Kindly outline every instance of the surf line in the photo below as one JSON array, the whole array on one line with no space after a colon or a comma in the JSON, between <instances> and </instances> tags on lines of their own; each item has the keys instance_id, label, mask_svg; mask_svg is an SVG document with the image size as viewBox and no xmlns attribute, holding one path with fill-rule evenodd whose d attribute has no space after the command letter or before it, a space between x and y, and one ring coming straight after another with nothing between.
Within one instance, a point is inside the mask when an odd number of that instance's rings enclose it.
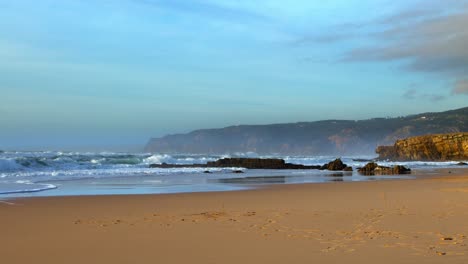
<instances>
[{"instance_id":1,"label":"surf line","mask_svg":"<svg viewBox=\"0 0 468 264\"><path fill-rule=\"evenodd\" d=\"M0 199L0 203L3 203L9 205L15 205L17 204L9 202L1 200Z\"/></svg>"}]
</instances>

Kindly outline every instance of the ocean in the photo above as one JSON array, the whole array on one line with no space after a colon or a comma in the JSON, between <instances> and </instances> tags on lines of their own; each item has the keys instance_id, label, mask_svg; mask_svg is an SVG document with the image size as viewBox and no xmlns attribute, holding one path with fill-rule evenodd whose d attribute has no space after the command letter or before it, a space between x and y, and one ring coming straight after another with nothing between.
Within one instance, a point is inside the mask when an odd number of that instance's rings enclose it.
<instances>
[{"instance_id":1,"label":"ocean","mask_svg":"<svg viewBox=\"0 0 468 264\"><path fill-rule=\"evenodd\" d=\"M227 155L191 155L183 154L173 155L148 153L78 152L38 151L33 152L21 151L5 151L0 153L0 198L41 196L89 195L174 193L241 190L267 184L316 183L338 181L358 181L381 180L397 178L412 178L412 175L377 176L363 176L355 172L336 172L313 170L249 170L241 168L177 168L171 169L149 168L150 164L156 163L185 164L204 163L227 157L242 157L281 158L290 163L309 165L322 165L333 160L338 157L324 156L281 156L277 155L261 156L254 153L239 153ZM438 168L455 167L458 162L378 162L382 165L388 165L401 164L413 169L430 171ZM371 159L375 157L360 156L358 157L341 157L344 162L355 169L368 163L357 159ZM232 170L241 170L245 173L235 174ZM212 173L204 173L207 169Z\"/></svg>"}]
</instances>

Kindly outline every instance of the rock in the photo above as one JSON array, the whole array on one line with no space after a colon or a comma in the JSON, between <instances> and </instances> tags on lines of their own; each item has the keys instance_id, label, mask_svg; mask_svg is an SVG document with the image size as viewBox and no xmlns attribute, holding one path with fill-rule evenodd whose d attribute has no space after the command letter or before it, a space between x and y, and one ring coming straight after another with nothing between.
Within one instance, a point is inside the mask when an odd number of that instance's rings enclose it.
<instances>
[{"instance_id":1,"label":"rock","mask_svg":"<svg viewBox=\"0 0 468 264\"><path fill-rule=\"evenodd\" d=\"M358 168L358 172L367 175L372 175L370 174L374 173L376 167L378 167L378 164L374 162L369 162L371 163L367 163L364 167L360 168Z\"/></svg>"},{"instance_id":2,"label":"rock","mask_svg":"<svg viewBox=\"0 0 468 264\"><path fill-rule=\"evenodd\" d=\"M205 168L207 167L206 164L173 164L164 163L160 164L150 164L149 167L152 168Z\"/></svg>"},{"instance_id":3,"label":"rock","mask_svg":"<svg viewBox=\"0 0 468 264\"><path fill-rule=\"evenodd\" d=\"M348 166L349 167L345 167L344 171L353 171L353 168Z\"/></svg>"},{"instance_id":4,"label":"rock","mask_svg":"<svg viewBox=\"0 0 468 264\"><path fill-rule=\"evenodd\" d=\"M411 169L404 167L406 166L399 165L395 165L397 166L393 166L392 170L392 174L407 174L411 173Z\"/></svg>"},{"instance_id":5,"label":"rock","mask_svg":"<svg viewBox=\"0 0 468 264\"><path fill-rule=\"evenodd\" d=\"M287 163L282 159L272 159L250 158L223 158L225 159L220 159L214 162L208 162L207 165L209 167L240 167L250 169L318 169L320 166L308 166L296 164Z\"/></svg>"},{"instance_id":6,"label":"rock","mask_svg":"<svg viewBox=\"0 0 468 264\"><path fill-rule=\"evenodd\" d=\"M352 159L353 161L358 162L369 162L373 161L373 159L369 159L355 158L357 159Z\"/></svg>"},{"instance_id":7,"label":"rock","mask_svg":"<svg viewBox=\"0 0 468 264\"><path fill-rule=\"evenodd\" d=\"M282 159L271 159L249 158L224 158L216 161L205 163L207 164L191 164L187 165L173 164L161 163L163 164L151 164L149 168L235 168L258 169L319 169L321 166L308 166L304 165L287 163Z\"/></svg>"},{"instance_id":8,"label":"rock","mask_svg":"<svg viewBox=\"0 0 468 264\"><path fill-rule=\"evenodd\" d=\"M319 169L324 170L337 171L341 171L346 169L349 171L350 166L349 168L347 165L343 163L341 159L335 159L334 161L327 163L329 164L325 164ZM351 170L352 172L352 167Z\"/></svg>"},{"instance_id":9,"label":"rock","mask_svg":"<svg viewBox=\"0 0 468 264\"><path fill-rule=\"evenodd\" d=\"M364 175L387 175L406 174L411 173L410 169L400 165L396 165L392 167L381 166L374 162L370 162L363 167L362 168L358 168L358 172Z\"/></svg>"},{"instance_id":10,"label":"rock","mask_svg":"<svg viewBox=\"0 0 468 264\"><path fill-rule=\"evenodd\" d=\"M438 134L412 137L401 140L397 140L393 146L380 146L375 150L379 155L379 160L411 161L437 161L460 160L468 160L468 132L459 132L461 133L442 134Z\"/></svg>"},{"instance_id":11,"label":"rock","mask_svg":"<svg viewBox=\"0 0 468 264\"><path fill-rule=\"evenodd\" d=\"M285 161L281 159L271 159L249 158L223 158L225 159L220 159L214 162L208 162L207 165L209 167L240 167L250 169L275 169L284 168L286 165Z\"/></svg>"},{"instance_id":12,"label":"rock","mask_svg":"<svg viewBox=\"0 0 468 264\"><path fill-rule=\"evenodd\" d=\"M205 170L204 173L209 174L212 172L208 170Z\"/></svg>"},{"instance_id":13,"label":"rock","mask_svg":"<svg viewBox=\"0 0 468 264\"><path fill-rule=\"evenodd\" d=\"M455 165L462 166L467 166L468 164L468 163L464 162L460 162Z\"/></svg>"},{"instance_id":14,"label":"rock","mask_svg":"<svg viewBox=\"0 0 468 264\"><path fill-rule=\"evenodd\" d=\"M242 170L236 170L232 171L233 173L237 174L244 173Z\"/></svg>"}]
</instances>

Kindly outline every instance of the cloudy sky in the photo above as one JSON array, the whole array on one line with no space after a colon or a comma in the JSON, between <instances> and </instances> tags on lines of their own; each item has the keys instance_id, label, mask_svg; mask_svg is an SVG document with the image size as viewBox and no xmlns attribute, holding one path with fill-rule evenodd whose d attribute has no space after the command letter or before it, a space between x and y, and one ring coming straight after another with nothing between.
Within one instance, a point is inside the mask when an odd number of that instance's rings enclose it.
<instances>
[{"instance_id":1,"label":"cloudy sky","mask_svg":"<svg viewBox=\"0 0 468 264\"><path fill-rule=\"evenodd\" d=\"M332 0L328 1L292 0L239 1L217 0L14 0L0 2L0 148L61 148L127 146L142 146L149 137L203 128L220 127L239 124L258 124L335 119L363 119L373 117L397 116L465 107L468 103L468 0L413 1L403 0Z\"/></svg>"}]
</instances>

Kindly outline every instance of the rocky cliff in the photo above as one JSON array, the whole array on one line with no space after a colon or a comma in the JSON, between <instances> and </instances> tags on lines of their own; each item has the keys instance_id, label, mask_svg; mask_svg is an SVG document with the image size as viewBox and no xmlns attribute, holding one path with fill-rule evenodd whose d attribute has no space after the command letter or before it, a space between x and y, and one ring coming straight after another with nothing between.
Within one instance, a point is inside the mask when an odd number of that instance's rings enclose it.
<instances>
[{"instance_id":1,"label":"rocky cliff","mask_svg":"<svg viewBox=\"0 0 468 264\"><path fill-rule=\"evenodd\" d=\"M376 151L379 155L379 160L412 161L410 160L433 161L460 160L468 160L468 133L452 133L450 134L440 134L412 137L401 140L397 140L393 146L381 146L376 149Z\"/></svg>"},{"instance_id":2,"label":"rocky cliff","mask_svg":"<svg viewBox=\"0 0 468 264\"><path fill-rule=\"evenodd\" d=\"M376 118L365 120L330 120L284 124L262 125L248 125L234 126L217 129L203 129L184 134L169 135L164 137L151 139L146 146L145 151L163 153L187 153L220 154L242 152L255 152L259 154L308 155L331 155L335 156L350 155L373 154L377 146L393 144L396 140L418 135L464 132L468 132L468 107L460 109L438 113L429 113L393 118Z\"/></svg>"}]
</instances>

